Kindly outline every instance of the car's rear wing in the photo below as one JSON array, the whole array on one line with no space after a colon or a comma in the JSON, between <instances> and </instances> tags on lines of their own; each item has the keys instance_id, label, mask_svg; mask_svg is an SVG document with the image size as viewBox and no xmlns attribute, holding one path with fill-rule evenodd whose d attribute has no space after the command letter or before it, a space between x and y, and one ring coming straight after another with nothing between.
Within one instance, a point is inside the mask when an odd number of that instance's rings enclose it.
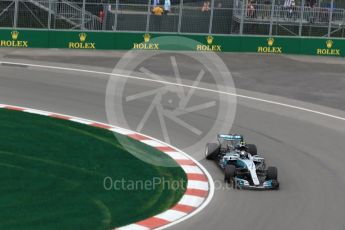
<instances>
[{"instance_id":1,"label":"car's rear wing","mask_svg":"<svg viewBox=\"0 0 345 230\"><path fill-rule=\"evenodd\" d=\"M234 140L238 140L243 141L243 137L242 135L234 134L218 134L217 136L218 140L230 140L228 141Z\"/></svg>"}]
</instances>

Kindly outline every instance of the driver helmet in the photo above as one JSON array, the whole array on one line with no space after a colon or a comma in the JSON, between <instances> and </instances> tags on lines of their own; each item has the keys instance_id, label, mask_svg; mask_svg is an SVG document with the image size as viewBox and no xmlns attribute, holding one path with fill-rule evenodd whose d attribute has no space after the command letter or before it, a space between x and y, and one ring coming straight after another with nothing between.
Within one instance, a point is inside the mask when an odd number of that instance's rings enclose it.
<instances>
[{"instance_id":1,"label":"driver helmet","mask_svg":"<svg viewBox=\"0 0 345 230\"><path fill-rule=\"evenodd\" d=\"M241 152L240 150L240 158L245 159L246 159L248 155L246 151L242 150Z\"/></svg>"},{"instance_id":2,"label":"driver helmet","mask_svg":"<svg viewBox=\"0 0 345 230\"><path fill-rule=\"evenodd\" d=\"M238 147L239 150L246 150L246 143L243 141L241 141Z\"/></svg>"}]
</instances>

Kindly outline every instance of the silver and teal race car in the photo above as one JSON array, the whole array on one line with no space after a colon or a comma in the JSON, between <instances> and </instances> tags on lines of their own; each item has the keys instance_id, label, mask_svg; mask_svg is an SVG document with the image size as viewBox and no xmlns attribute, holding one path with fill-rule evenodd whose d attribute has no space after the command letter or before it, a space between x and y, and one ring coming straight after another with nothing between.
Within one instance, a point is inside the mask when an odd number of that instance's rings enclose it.
<instances>
[{"instance_id":1,"label":"silver and teal race car","mask_svg":"<svg viewBox=\"0 0 345 230\"><path fill-rule=\"evenodd\" d=\"M218 143L207 143L205 151L206 159L211 160L215 160L224 171L224 178L225 182L232 184L234 188L261 189L279 189L278 174L276 167L266 167L265 159L257 154L257 149L255 145L251 144L246 144L242 135L234 134L220 134L218 137Z\"/></svg>"}]
</instances>

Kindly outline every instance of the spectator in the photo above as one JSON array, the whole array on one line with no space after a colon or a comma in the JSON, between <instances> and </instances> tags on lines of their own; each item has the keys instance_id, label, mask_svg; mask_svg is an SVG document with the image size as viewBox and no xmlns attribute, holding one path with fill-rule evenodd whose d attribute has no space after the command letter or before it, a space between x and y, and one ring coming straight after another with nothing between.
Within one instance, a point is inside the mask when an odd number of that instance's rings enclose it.
<instances>
[{"instance_id":1,"label":"spectator","mask_svg":"<svg viewBox=\"0 0 345 230\"><path fill-rule=\"evenodd\" d=\"M285 10L286 8L286 17L288 18L292 18L292 17L294 13L295 1L293 0L285 0L284 5Z\"/></svg>"},{"instance_id":2,"label":"spectator","mask_svg":"<svg viewBox=\"0 0 345 230\"><path fill-rule=\"evenodd\" d=\"M152 13L156 16L162 16L163 15L163 11L162 7L161 7L158 5L157 5L152 9Z\"/></svg>"},{"instance_id":3,"label":"spectator","mask_svg":"<svg viewBox=\"0 0 345 230\"><path fill-rule=\"evenodd\" d=\"M253 18L255 14L255 7L252 1L250 0L249 1L247 7L247 16L251 18Z\"/></svg>"},{"instance_id":4,"label":"spectator","mask_svg":"<svg viewBox=\"0 0 345 230\"><path fill-rule=\"evenodd\" d=\"M306 5L312 8L315 6L316 2L316 0L307 0L306 3Z\"/></svg>"},{"instance_id":5,"label":"spectator","mask_svg":"<svg viewBox=\"0 0 345 230\"><path fill-rule=\"evenodd\" d=\"M320 11L320 18L321 22L326 22L328 23L329 21L331 12L334 10L334 5L331 3L327 3L329 4L325 4L325 7L322 7Z\"/></svg>"},{"instance_id":6,"label":"spectator","mask_svg":"<svg viewBox=\"0 0 345 230\"><path fill-rule=\"evenodd\" d=\"M218 2L217 5L218 10L220 8L222 8L222 2Z\"/></svg>"},{"instance_id":7,"label":"spectator","mask_svg":"<svg viewBox=\"0 0 345 230\"><path fill-rule=\"evenodd\" d=\"M296 7L295 0L292 0L291 4L290 13L290 18L293 18L295 21L296 17L295 13L296 11Z\"/></svg>"},{"instance_id":8,"label":"spectator","mask_svg":"<svg viewBox=\"0 0 345 230\"><path fill-rule=\"evenodd\" d=\"M164 11L162 6L158 5L157 5L152 9L153 17L153 31L161 31L162 17Z\"/></svg>"},{"instance_id":9,"label":"spectator","mask_svg":"<svg viewBox=\"0 0 345 230\"><path fill-rule=\"evenodd\" d=\"M99 12L99 20L101 24L103 23L105 14L102 8Z\"/></svg>"},{"instance_id":10,"label":"spectator","mask_svg":"<svg viewBox=\"0 0 345 230\"><path fill-rule=\"evenodd\" d=\"M153 0L153 7L155 7L160 4L160 1L158 0Z\"/></svg>"},{"instance_id":11,"label":"spectator","mask_svg":"<svg viewBox=\"0 0 345 230\"><path fill-rule=\"evenodd\" d=\"M315 8L314 10L315 1L313 0L308 0L305 2L304 15L305 17L308 22L312 24L315 23L316 17L315 18L316 12Z\"/></svg>"},{"instance_id":12,"label":"spectator","mask_svg":"<svg viewBox=\"0 0 345 230\"><path fill-rule=\"evenodd\" d=\"M206 12L210 11L210 1L204 1L203 6L201 10L202 12Z\"/></svg>"},{"instance_id":13,"label":"spectator","mask_svg":"<svg viewBox=\"0 0 345 230\"><path fill-rule=\"evenodd\" d=\"M171 10L171 1L169 0L165 0L164 9L164 14L167 15Z\"/></svg>"},{"instance_id":14,"label":"spectator","mask_svg":"<svg viewBox=\"0 0 345 230\"><path fill-rule=\"evenodd\" d=\"M271 13L271 1L269 0L265 0L264 2L265 6L264 13L263 17L265 18L269 18Z\"/></svg>"}]
</instances>

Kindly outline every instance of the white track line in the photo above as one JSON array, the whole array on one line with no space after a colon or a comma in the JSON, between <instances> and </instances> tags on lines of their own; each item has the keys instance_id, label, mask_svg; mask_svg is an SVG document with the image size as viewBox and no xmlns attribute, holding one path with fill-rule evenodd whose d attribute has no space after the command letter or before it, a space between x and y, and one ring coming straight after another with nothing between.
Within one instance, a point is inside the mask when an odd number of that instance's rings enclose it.
<instances>
[{"instance_id":1,"label":"white track line","mask_svg":"<svg viewBox=\"0 0 345 230\"><path fill-rule=\"evenodd\" d=\"M89 73L96 74L100 75L113 76L121 78L133 79L158 83L177 86L204 91L222 94L256 101L277 105L285 107L303 111L312 113L328 117L340 120L345 121L345 118L338 116L318 111L310 109L279 102L248 96L239 94L216 90L211 89L207 88L188 85L177 83L159 80L150 79L146 78L139 77L127 75L110 73L98 71L89 70L72 68L52 66L46 65L42 65L16 62L0 61L0 64L19 65L24 65L32 67L61 70Z\"/></svg>"}]
</instances>

